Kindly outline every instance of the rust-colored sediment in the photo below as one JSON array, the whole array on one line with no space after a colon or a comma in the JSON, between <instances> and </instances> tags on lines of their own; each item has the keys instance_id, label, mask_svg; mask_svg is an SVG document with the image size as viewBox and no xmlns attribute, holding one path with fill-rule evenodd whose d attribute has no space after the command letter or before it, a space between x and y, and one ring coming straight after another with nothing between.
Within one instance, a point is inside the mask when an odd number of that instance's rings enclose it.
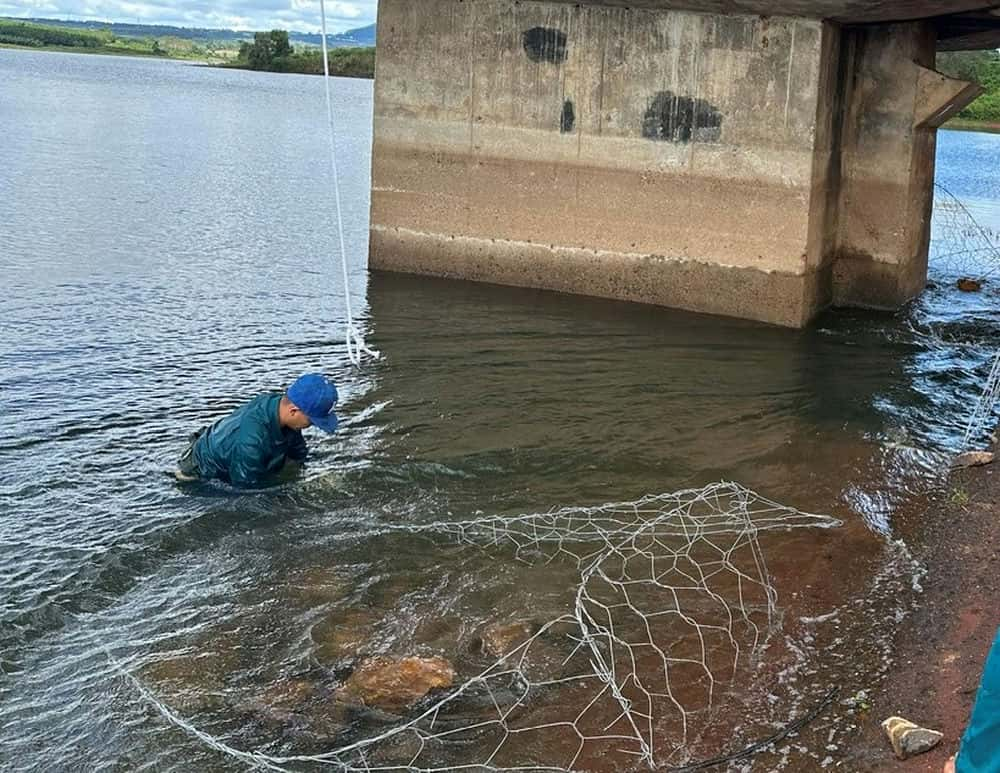
<instances>
[{"instance_id":1,"label":"rust-colored sediment","mask_svg":"<svg viewBox=\"0 0 1000 773\"><path fill-rule=\"evenodd\" d=\"M897 770L912 773L939 773L958 745L973 704L985 660L1000 621L1000 469L995 466L957 473L952 480L953 501L969 497L968 504L946 503L926 512L926 527L913 551L929 569L919 610L902 622L898 632L894 665L885 683L879 686L847 767L860 773ZM896 761L878 723L893 713L944 733L945 738L935 750L905 762Z\"/></svg>"}]
</instances>

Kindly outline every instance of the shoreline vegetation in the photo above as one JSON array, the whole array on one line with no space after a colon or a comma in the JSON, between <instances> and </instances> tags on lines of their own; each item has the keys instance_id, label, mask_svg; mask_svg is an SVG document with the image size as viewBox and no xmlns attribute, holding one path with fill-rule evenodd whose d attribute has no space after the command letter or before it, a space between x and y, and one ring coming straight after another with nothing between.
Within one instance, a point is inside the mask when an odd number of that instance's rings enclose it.
<instances>
[{"instance_id":1,"label":"shoreline vegetation","mask_svg":"<svg viewBox=\"0 0 1000 773\"><path fill-rule=\"evenodd\" d=\"M958 118L952 120L945 124L942 128L959 131L982 132L995 134L1000 133L1000 121L982 121L966 120Z\"/></svg>"},{"instance_id":2,"label":"shoreline vegetation","mask_svg":"<svg viewBox=\"0 0 1000 773\"><path fill-rule=\"evenodd\" d=\"M994 50L986 51L954 52L943 52L938 55L936 67L939 72L954 78L981 84L985 88L985 93L968 106L954 119L946 124L946 128L989 131L1000 131L1000 51Z\"/></svg>"},{"instance_id":3,"label":"shoreline vegetation","mask_svg":"<svg viewBox=\"0 0 1000 773\"><path fill-rule=\"evenodd\" d=\"M159 58L198 62L217 67L281 73L323 74L322 52L318 46L304 45L294 47L290 44L287 31L279 30L256 33L252 40L190 40L171 35L138 37L115 35L110 30L69 28L0 18L0 48ZM375 69L375 47L340 46L329 49L329 68L331 76L365 78L373 78Z\"/></svg>"},{"instance_id":4,"label":"shoreline vegetation","mask_svg":"<svg viewBox=\"0 0 1000 773\"><path fill-rule=\"evenodd\" d=\"M240 46L235 59L222 65L227 68L272 72L323 75L322 49L311 46L302 46L297 49L290 44L287 30L272 30L255 33L253 42L245 41ZM327 50L329 71L332 76L364 78L375 78L375 47L338 47Z\"/></svg>"},{"instance_id":5,"label":"shoreline vegetation","mask_svg":"<svg viewBox=\"0 0 1000 773\"><path fill-rule=\"evenodd\" d=\"M285 29L255 33L252 39L212 39L201 36L196 39L187 39L179 35L145 36L116 35L109 29L84 29L10 19L0 19L0 47L24 49L166 58L201 62L218 67L280 73L323 74L322 49L312 44L293 46ZM944 52L938 55L937 70L951 77L981 83L986 92L945 126L950 129L1000 132L1000 51ZM373 78L375 71L375 48L367 46L340 46L329 49L329 67L331 76Z\"/></svg>"},{"instance_id":6,"label":"shoreline vegetation","mask_svg":"<svg viewBox=\"0 0 1000 773\"><path fill-rule=\"evenodd\" d=\"M235 57L239 51L233 43L218 41L193 41L174 36L148 37L132 37L118 36L106 29L76 29L0 18L0 47L6 48L133 56L221 62Z\"/></svg>"}]
</instances>

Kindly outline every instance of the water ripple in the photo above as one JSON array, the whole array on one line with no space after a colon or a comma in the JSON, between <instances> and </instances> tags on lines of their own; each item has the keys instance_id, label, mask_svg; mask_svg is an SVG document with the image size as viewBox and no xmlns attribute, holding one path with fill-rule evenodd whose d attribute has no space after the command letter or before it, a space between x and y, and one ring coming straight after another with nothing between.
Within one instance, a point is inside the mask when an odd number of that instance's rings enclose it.
<instances>
[{"instance_id":1,"label":"water ripple","mask_svg":"<svg viewBox=\"0 0 1000 773\"><path fill-rule=\"evenodd\" d=\"M953 444L985 359L975 346L941 349L935 341L988 341L1000 332L989 298L955 300L940 287L895 319L863 313L830 314L814 330L800 331L551 294L365 272L372 85L337 80L352 295L359 301L362 326L387 360L357 373L343 352L343 295L323 168L323 106L317 79L211 70L174 63L1 51L0 168L18 182L17 196L0 196L0 266L6 282L0 305L0 627L0 757L15 770L59 770L85 757L93 770L225 770L224 762L154 720L116 676L105 654L109 647L205 727L241 743L294 749L313 742L274 733L250 708L270 686L301 673L337 677L320 659L322 631L345 620L365 631L371 646L442 653L469 667L468 638L499 615L559 613L572 573L555 568L532 572L517 563L401 538L384 542L354 538L378 523L420 522L632 498L729 477L802 508L849 518L843 545L822 548L849 567L879 544L867 529L893 531L895 510L931 475L933 454ZM337 437L312 436L310 464L266 490L247 493L212 484L181 488L168 474L189 433L249 398L315 368L341 383L343 427ZM777 578L790 586L811 569L814 546L778 546ZM989 141L942 136L942 157L1000 153ZM949 189L983 198L985 182L978 173ZM867 573L844 569L840 588L859 593Z\"/></svg>"}]
</instances>

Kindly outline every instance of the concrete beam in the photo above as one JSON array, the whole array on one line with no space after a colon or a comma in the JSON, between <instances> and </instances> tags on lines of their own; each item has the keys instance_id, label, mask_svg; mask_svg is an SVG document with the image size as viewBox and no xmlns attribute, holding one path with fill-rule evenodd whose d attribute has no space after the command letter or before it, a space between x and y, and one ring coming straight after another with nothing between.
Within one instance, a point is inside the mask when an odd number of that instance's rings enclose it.
<instances>
[{"instance_id":1,"label":"concrete beam","mask_svg":"<svg viewBox=\"0 0 1000 773\"><path fill-rule=\"evenodd\" d=\"M882 23L924 19L1000 7L995 1L985 0L600 0L601 4L647 10L680 10L725 15L753 15L784 16L834 21L843 24ZM579 0L556 0L574 3Z\"/></svg>"},{"instance_id":2,"label":"concrete beam","mask_svg":"<svg viewBox=\"0 0 1000 773\"><path fill-rule=\"evenodd\" d=\"M981 85L951 78L931 69L914 64L917 71L917 89L915 101L914 119L916 128L938 128L963 110L985 91Z\"/></svg>"},{"instance_id":3,"label":"concrete beam","mask_svg":"<svg viewBox=\"0 0 1000 773\"><path fill-rule=\"evenodd\" d=\"M936 19L936 25L939 51L983 50L1000 48L1000 8L992 10L946 16Z\"/></svg>"}]
</instances>

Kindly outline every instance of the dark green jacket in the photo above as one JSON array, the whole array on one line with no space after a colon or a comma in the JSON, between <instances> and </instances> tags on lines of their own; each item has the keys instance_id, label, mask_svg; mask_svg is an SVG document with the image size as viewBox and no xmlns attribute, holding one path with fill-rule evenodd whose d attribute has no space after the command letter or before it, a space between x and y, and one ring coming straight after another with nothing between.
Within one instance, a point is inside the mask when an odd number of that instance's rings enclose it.
<instances>
[{"instance_id":1,"label":"dark green jacket","mask_svg":"<svg viewBox=\"0 0 1000 773\"><path fill-rule=\"evenodd\" d=\"M280 471L288 459L300 461L306 458L307 448L301 432L280 427L278 411L282 395L277 393L261 395L209 427L195 442L193 450L194 461L202 478L217 478L241 487L258 485L265 478Z\"/></svg>"},{"instance_id":2,"label":"dark green jacket","mask_svg":"<svg viewBox=\"0 0 1000 773\"><path fill-rule=\"evenodd\" d=\"M999 628L984 669L979 690L970 720L961 743L956 765L956 773L998 773L1000 769L1000 630Z\"/></svg>"}]
</instances>

